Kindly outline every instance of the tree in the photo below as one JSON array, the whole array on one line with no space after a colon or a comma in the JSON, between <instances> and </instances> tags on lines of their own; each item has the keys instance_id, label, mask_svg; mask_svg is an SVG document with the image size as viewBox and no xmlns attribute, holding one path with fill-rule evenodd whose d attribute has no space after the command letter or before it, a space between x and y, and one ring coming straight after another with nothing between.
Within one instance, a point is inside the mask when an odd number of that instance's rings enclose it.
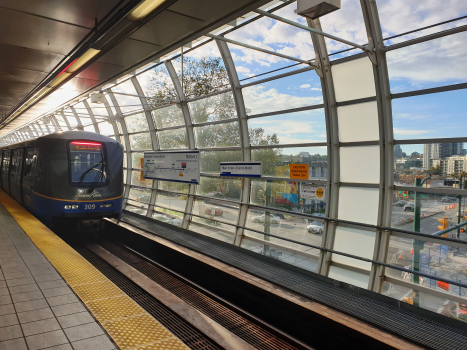
<instances>
[{"instance_id":1,"label":"tree","mask_svg":"<svg viewBox=\"0 0 467 350\"><path fill-rule=\"evenodd\" d=\"M441 173L441 168L439 164L438 164L434 167L430 167L430 171L434 172L433 173L433 174L440 175Z\"/></svg>"},{"instance_id":2,"label":"tree","mask_svg":"<svg viewBox=\"0 0 467 350\"><path fill-rule=\"evenodd\" d=\"M195 127L194 132L196 147L201 148L237 147L241 146L241 138L236 107L232 92L227 92L187 103L193 124L230 120L224 123ZM180 126L179 128L157 132L160 149L177 149L188 148L188 144L184 118L172 81L164 65L159 65L153 69L152 85L145 90L148 97L148 103L151 108L166 107L155 109L151 113L157 129ZM205 57L198 60L185 56L183 62L183 89L186 97L192 98L201 97L211 93L223 90L230 86L227 73L220 57ZM202 172L211 173L220 173L220 162L242 161L241 150L229 150L227 151L206 151L202 153L200 163ZM217 192L228 198L240 198L240 182L235 179L219 181L210 178L210 181L202 181L199 190L203 193ZM263 174L276 175L276 166L280 165L282 149L277 148L266 148L252 151L252 160L263 161ZM263 128L249 128L250 141L251 145L279 145L279 140L276 134L267 135ZM143 150L152 149L150 142L149 134L136 134L131 136L132 150ZM180 58L174 62L179 79L182 80Z\"/></svg>"}]
</instances>

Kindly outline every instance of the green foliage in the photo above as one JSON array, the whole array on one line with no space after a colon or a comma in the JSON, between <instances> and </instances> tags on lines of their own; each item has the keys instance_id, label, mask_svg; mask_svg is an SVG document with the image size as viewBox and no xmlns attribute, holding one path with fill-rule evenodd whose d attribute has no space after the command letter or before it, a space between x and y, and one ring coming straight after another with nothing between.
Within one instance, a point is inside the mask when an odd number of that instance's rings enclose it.
<instances>
[{"instance_id":1,"label":"green foliage","mask_svg":"<svg viewBox=\"0 0 467 350\"><path fill-rule=\"evenodd\" d=\"M158 132L158 138L161 149L176 149L187 148L188 144L182 111L179 105L175 105L177 97L173 84L164 65L160 65L153 70L152 85L147 89L149 96L157 99L147 99L152 108L169 104L172 106L152 111L152 115L157 128L162 128L181 125L179 129L169 130ZM191 98L204 96L230 87L227 73L220 57L205 57L198 60L185 56L183 62L183 88L186 96ZM228 92L188 103L192 122L197 123L204 123L237 118L237 111L232 92ZM241 136L238 121L221 124L217 124L201 127L195 127L196 148L212 148L236 146L241 146ZM201 154L201 172L219 173L221 162L242 161L241 151L208 151ZM275 175L276 168L281 162L281 149L277 148L255 150L252 155L253 160L263 161L264 174ZM251 145L279 145L279 140L276 134L266 135L263 128L250 128L249 132ZM234 181L223 187L224 191L220 191L221 185L213 183L202 185L210 187L201 190L205 192L219 192L228 197L239 198L240 188L238 181ZM131 135L131 142L132 150L145 150L152 149L151 141L147 133ZM173 63L181 80L181 62L179 58ZM131 122L139 123L144 119L132 118ZM140 125L131 126L139 130Z\"/></svg>"},{"instance_id":2,"label":"green foliage","mask_svg":"<svg viewBox=\"0 0 467 350\"><path fill-rule=\"evenodd\" d=\"M441 172L441 168L439 164L434 167L431 167L430 170L431 172L432 170L433 174L437 174L437 175L441 174L442 170Z\"/></svg>"},{"instance_id":3,"label":"green foliage","mask_svg":"<svg viewBox=\"0 0 467 350\"><path fill-rule=\"evenodd\" d=\"M226 70L220 57L204 57L198 60L190 57L184 56L183 59L183 87L185 96L191 98L203 96L220 90L229 88L230 84ZM174 61L179 78L182 82L181 65L181 57Z\"/></svg>"}]
</instances>

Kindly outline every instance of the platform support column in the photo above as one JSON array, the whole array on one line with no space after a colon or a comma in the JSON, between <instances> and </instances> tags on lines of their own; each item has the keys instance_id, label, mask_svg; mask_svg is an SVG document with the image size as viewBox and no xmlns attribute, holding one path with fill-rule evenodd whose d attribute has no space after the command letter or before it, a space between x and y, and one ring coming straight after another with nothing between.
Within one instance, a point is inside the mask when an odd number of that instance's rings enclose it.
<instances>
[{"instance_id":1,"label":"platform support column","mask_svg":"<svg viewBox=\"0 0 467 350\"><path fill-rule=\"evenodd\" d=\"M123 203L122 208L124 209L126 205L128 199L131 181L132 170L131 147L127 129L123 118L123 114L113 93L109 89L108 95L110 99L113 104L117 114L116 116L120 124L122 131L125 145L126 161L126 174L127 172L126 181L123 197ZM109 116L113 115L112 110L107 102L104 102L108 112Z\"/></svg>"},{"instance_id":2,"label":"platform support column","mask_svg":"<svg viewBox=\"0 0 467 350\"><path fill-rule=\"evenodd\" d=\"M316 62L320 65L319 73L322 87L326 126L328 167L325 216L331 219L337 219L338 215L339 186L340 176L340 157L338 129L337 106L330 62L328 56L326 44L323 36L311 33L311 36L316 56ZM324 248L333 249L336 226L335 222L325 222L323 230L323 239L321 244ZM317 273L327 276L329 272L332 257L331 253L321 251L318 263ZM321 31L321 27L319 19L313 20L307 19L308 26Z\"/></svg>"},{"instance_id":3,"label":"platform support column","mask_svg":"<svg viewBox=\"0 0 467 350\"><path fill-rule=\"evenodd\" d=\"M70 106L70 109L72 112L77 121L78 125L77 123L77 129L80 130L84 130L82 123L78 115L78 114L73 106Z\"/></svg>"},{"instance_id":4,"label":"platform support column","mask_svg":"<svg viewBox=\"0 0 467 350\"><path fill-rule=\"evenodd\" d=\"M391 101L391 97L388 72L383 38L378 13L376 2L372 0L360 0L368 38L368 42L374 46L375 61L373 65L378 113L379 129L380 163L379 206L377 224L384 227L391 227L393 193L394 189L393 175L394 153L394 144ZM386 262L390 236L390 232L386 230L376 230L375 244L373 255L373 260L382 262ZM379 293L381 292L384 281L385 268L379 265L373 264L370 272L369 289Z\"/></svg>"},{"instance_id":5,"label":"platform support column","mask_svg":"<svg viewBox=\"0 0 467 350\"><path fill-rule=\"evenodd\" d=\"M242 160L247 162L251 160L251 156L250 143L246 110L242 93L242 87L239 81L237 72L229 49L227 43L216 39L216 43L218 47L226 69L232 89L240 131L240 140L242 148ZM248 204L250 199L251 185L251 179L247 178L242 178L242 188L241 201L238 219L237 220L237 228L235 233L234 242L235 245L240 246L244 235L244 229L246 222L248 210Z\"/></svg>"},{"instance_id":6,"label":"platform support column","mask_svg":"<svg viewBox=\"0 0 467 350\"><path fill-rule=\"evenodd\" d=\"M148 102L146 98L141 96L145 96L140 84L136 77L132 77L131 80L139 97L144 110L144 113L147 121L151 139L152 146L153 150L159 150L160 147L156 131L156 127L150 110ZM146 215L147 217L151 217L154 209L155 202L157 195L158 181L153 179L153 182L151 194L147 212Z\"/></svg>"},{"instance_id":7,"label":"platform support column","mask_svg":"<svg viewBox=\"0 0 467 350\"><path fill-rule=\"evenodd\" d=\"M71 126L63 110L61 110L60 113L65 122L67 126L68 130L72 130Z\"/></svg>"},{"instance_id":8,"label":"platform support column","mask_svg":"<svg viewBox=\"0 0 467 350\"><path fill-rule=\"evenodd\" d=\"M173 83L175 89L178 96L178 100L176 103L180 105L184 117L187 134L188 144L190 150L196 150L195 144L193 127L191 118L189 110L184 93L183 89L172 62L166 60L165 64ZM189 187L182 227L183 228L187 229L191 220L191 215L193 207L194 198L195 190L195 185L189 183Z\"/></svg>"},{"instance_id":9,"label":"platform support column","mask_svg":"<svg viewBox=\"0 0 467 350\"><path fill-rule=\"evenodd\" d=\"M83 103L86 108L91 120L94 127L96 133L100 133L99 130L99 128L93 112L88 103L86 99Z\"/></svg>"}]
</instances>

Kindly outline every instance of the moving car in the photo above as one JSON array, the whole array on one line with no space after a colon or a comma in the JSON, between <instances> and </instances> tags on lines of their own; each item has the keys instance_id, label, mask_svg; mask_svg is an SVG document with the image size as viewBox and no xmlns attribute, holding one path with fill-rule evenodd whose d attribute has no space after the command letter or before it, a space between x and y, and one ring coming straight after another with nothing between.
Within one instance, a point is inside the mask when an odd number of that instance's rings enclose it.
<instances>
[{"instance_id":1,"label":"moving car","mask_svg":"<svg viewBox=\"0 0 467 350\"><path fill-rule=\"evenodd\" d=\"M307 231L310 233L317 233L321 234L323 233L324 225L324 221L319 221L313 220L307 227Z\"/></svg>"},{"instance_id":2,"label":"moving car","mask_svg":"<svg viewBox=\"0 0 467 350\"><path fill-rule=\"evenodd\" d=\"M398 202L394 203L394 206L401 207L403 207L409 202L404 200L399 200Z\"/></svg>"},{"instance_id":3,"label":"moving car","mask_svg":"<svg viewBox=\"0 0 467 350\"><path fill-rule=\"evenodd\" d=\"M414 209L414 202L408 202L404 207L404 211L412 211L413 213ZM420 202L420 207L421 209L422 205Z\"/></svg>"},{"instance_id":4,"label":"moving car","mask_svg":"<svg viewBox=\"0 0 467 350\"><path fill-rule=\"evenodd\" d=\"M265 214L264 214L260 216L252 217L252 219L251 220L256 223L264 223L265 221ZM273 214L270 214L270 223L275 224L281 223L280 222L280 217Z\"/></svg>"}]
</instances>

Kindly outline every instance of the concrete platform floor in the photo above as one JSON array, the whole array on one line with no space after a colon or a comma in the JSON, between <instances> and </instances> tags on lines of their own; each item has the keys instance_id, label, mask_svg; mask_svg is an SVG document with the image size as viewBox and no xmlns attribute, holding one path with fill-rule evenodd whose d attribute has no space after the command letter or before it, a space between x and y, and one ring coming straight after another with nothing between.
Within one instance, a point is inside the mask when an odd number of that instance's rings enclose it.
<instances>
[{"instance_id":1,"label":"concrete platform floor","mask_svg":"<svg viewBox=\"0 0 467 350\"><path fill-rule=\"evenodd\" d=\"M114 350L116 346L83 304L49 262L2 205L0 203L0 350L37 350L41 349L60 350Z\"/></svg>"}]
</instances>

